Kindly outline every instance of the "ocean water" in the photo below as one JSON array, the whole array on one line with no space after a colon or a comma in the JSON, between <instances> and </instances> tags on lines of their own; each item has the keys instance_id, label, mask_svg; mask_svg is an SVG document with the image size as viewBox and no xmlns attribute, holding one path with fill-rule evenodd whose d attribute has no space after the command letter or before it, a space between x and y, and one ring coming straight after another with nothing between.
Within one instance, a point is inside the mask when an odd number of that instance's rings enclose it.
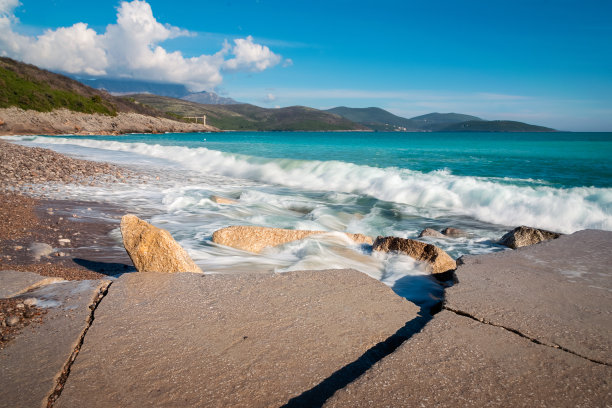
<instances>
[{"instance_id":1,"label":"ocean water","mask_svg":"<svg viewBox=\"0 0 612 408\"><path fill-rule=\"evenodd\" d=\"M252 225L298 229L309 229L416 238L422 229L453 227L468 231L468 237L455 239L424 239L443 248L453 257L506 250L495 243L504 233L518 225L527 225L568 233L587 228L612 230L612 133L416 133L294 132L230 132L226 133L62 137L26 136L8 138L26 145L45 147L73 156L130 166L154 176L148 184L114 185L110 187L70 187L57 193L60 197L102 201L123 205L158 226L169 230L205 271L214 273L277 272L305 269L354 268L386 283L399 294L426 306L442 295L440 286L426 276L423 266L406 256L375 253L366 245L354 245L338 234L303 240L267 250L257 255L217 245L210 241L213 231L231 225ZM237 205L218 205L210 200L211 194L237 199ZM119 244L119 231L113 231Z\"/></svg>"}]
</instances>

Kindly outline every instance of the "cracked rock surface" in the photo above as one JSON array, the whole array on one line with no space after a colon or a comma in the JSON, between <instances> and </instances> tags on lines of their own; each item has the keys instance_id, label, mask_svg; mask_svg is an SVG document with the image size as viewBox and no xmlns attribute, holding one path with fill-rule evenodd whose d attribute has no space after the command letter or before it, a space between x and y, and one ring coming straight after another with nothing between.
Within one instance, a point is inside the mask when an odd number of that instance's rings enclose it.
<instances>
[{"instance_id":1,"label":"cracked rock surface","mask_svg":"<svg viewBox=\"0 0 612 408\"><path fill-rule=\"evenodd\" d=\"M358 359L369 349L393 335L409 321L417 317L418 307L393 293L390 288L360 272L348 270L290 272L279 274L246 274L224 275L138 273L126 274L115 280L95 313L95 320L87 333L81 350L55 407L125 407L160 406L244 407L279 406L315 387L336 372Z\"/></svg>"},{"instance_id":2,"label":"cracked rock surface","mask_svg":"<svg viewBox=\"0 0 612 408\"><path fill-rule=\"evenodd\" d=\"M447 290L445 306L422 330L403 343L400 347L327 401L326 407L435 406L453 407L474 406L510 406L590 407L609 406L612 399L612 372L610 346L612 342L612 252L612 232L588 230L517 250L466 258L456 271L458 283Z\"/></svg>"},{"instance_id":3,"label":"cracked rock surface","mask_svg":"<svg viewBox=\"0 0 612 408\"><path fill-rule=\"evenodd\" d=\"M326 403L325 407L487 407L596 407L609 405L611 395L612 367L597 364L560 350L538 344L500 328L484 324L443 309L419 332L354 382L338 392Z\"/></svg>"},{"instance_id":4,"label":"cracked rock surface","mask_svg":"<svg viewBox=\"0 0 612 408\"><path fill-rule=\"evenodd\" d=\"M465 262L456 272L459 283L446 291L446 307L492 324L505 327L551 346L559 346L586 358L612 365L612 232L595 230L585 230L550 241L512 251L506 251L488 255L464 258Z\"/></svg>"},{"instance_id":5,"label":"cracked rock surface","mask_svg":"<svg viewBox=\"0 0 612 408\"><path fill-rule=\"evenodd\" d=\"M83 331L87 329L91 312L89 306L97 299L101 289L108 285L108 281L96 280L85 280L54 283L36 288L20 296L28 298L35 298L38 306L48 308L41 323L34 323L28 326L0 352L0 407L14 408L47 406L47 399L56 387L60 376L78 344ZM45 277L39 277L40 281Z\"/></svg>"}]
</instances>

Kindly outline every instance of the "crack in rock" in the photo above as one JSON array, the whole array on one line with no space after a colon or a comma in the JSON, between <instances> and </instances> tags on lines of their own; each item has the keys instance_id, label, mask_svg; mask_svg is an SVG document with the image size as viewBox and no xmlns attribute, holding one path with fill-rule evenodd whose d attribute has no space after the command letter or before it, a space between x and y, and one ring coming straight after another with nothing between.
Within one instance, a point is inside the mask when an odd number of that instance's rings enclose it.
<instances>
[{"instance_id":1,"label":"crack in rock","mask_svg":"<svg viewBox=\"0 0 612 408\"><path fill-rule=\"evenodd\" d=\"M510 332L528 340L536 344L560 350L569 353L578 357L600 365L610 366L611 364L585 356L564 347L557 344L551 344L545 343L533 337L527 335L515 329L494 323L483 318L479 318L464 311L451 308L443 304L442 309L447 310L461 316L463 316L479 322L485 324L500 328Z\"/></svg>"},{"instance_id":2,"label":"crack in rock","mask_svg":"<svg viewBox=\"0 0 612 408\"><path fill-rule=\"evenodd\" d=\"M84 341L84 339L95 318L94 315L95 311L102 300L107 294L112 282L110 282L100 288L98 293L89 306L91 311L87 321L86 327L84 328L74 349L64 366L57 380L57 384L47 399L47 408L53 408L54 404L61 394L65 384L70 374L71 368L78 355Z\"/></svg>"}]
</instances>

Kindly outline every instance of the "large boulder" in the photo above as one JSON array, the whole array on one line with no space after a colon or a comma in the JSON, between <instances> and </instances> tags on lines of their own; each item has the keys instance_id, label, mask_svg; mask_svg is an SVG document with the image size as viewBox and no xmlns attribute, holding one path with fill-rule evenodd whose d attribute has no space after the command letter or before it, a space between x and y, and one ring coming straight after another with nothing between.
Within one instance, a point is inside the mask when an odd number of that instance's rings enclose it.
<instances>
[{"instance_id":1,"label":"large boulder","mask_svg":"<svg viewBox=\"0 0 612 408\"><path fill-rule=\"evenodd\" d=\"M257 253L261 252L265 247L272 247L294 241L303 239L312 235L330 233L325 231L294 230L251 226L231 226L218 230L213 233L212 240L213 242L246 251ZM361 234L355 234L345 233L345 235L356 243L363 243L372 244L372 238Z\"/></svg>"},{"instance_id":2,"label":"large boulder","mask_svg":"<svg viewBox=\"0 0 612 408\"><path fill-rule=\"evenodd\" d=\"M166 273L185 272L204 273L193 261L186 252L172 237L168 231L158 228L140 219L134 215L129 214L122 217L120 226L123 239L124 246L134 265L139 272L162 272Z\"/></svg>"},{"instance_id":3,"label":"large boulder","mask_svg":"<svg viewBox=\"0 0 612 408\"><path fill-rule=\"evenodd\" d=\"M373 245L373 251L391 252L393 251L405 254L419 261L428 263L428 270L433 274L442 274L456 269L456 261L452 258L443 250L434 245L415 240L395 237L386 237L378 236Z\"/></svg>"},{"instance_id":4,"label":"large boulder","mask_svg":"<svg viewBox=\"0 0 612 408\"><path fill-rule=\"evenodd\" d=\"M502 237L498 243L505 246L515 249L521 247L527 246L558 238L563 234L525 226L519 226Z\"/></svg>"}]
</instances>

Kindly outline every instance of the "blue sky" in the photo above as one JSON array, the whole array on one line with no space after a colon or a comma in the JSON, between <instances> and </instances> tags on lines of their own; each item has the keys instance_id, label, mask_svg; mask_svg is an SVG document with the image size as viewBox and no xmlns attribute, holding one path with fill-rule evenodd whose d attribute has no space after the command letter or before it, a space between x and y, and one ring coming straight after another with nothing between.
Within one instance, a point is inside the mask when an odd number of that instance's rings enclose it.
<instances>
[{"instance_id":1,"label":"blue sky","mask_svg":"<svg viewBox=\"0 0 612 408\"><path fill-rule=\"evenodd\" d=\"M68 69L93 69L110 76L128 75L170 80L217 91L238 100L268 107L298 105L326 108L341 105L356 107L378 106L405 117L437 111L473 114L484 118L517 120L569 130L612 131L612 1L581 0L525 1L458 1L282 1L260 0L238 1L174 1L146 0L155 21L175 28L158 35L149 47L162 47L166 53L180 51L187 73L179 75L183 68L134 67L117 61L135 54L130 49L118 54L104 67L87 67L88 61ZM34 39L46 29L55 30L82 22L99 34L104 34L109 24L117 24L120 1L21 0L21 4L10 8L11 31L21 36ZM4 43L5 55L27 58L53 69L66 68L50 58L63 51L50 52L47 60L40 58L41 51L24 55L23 50L32 40L17 51ZM107 41L100 52L105 53L121 40ZM223 49L224 41L228 41L223 56L208 58ZM134 34L126 29L112 38ZM0 5L13 2L18 0L0 0ZM100 59L97 54L90 57L92 62ZM36 50L52 41L37 44ZM67 39L79 37L70 32Z\"/></svg>"}]
</instances>

